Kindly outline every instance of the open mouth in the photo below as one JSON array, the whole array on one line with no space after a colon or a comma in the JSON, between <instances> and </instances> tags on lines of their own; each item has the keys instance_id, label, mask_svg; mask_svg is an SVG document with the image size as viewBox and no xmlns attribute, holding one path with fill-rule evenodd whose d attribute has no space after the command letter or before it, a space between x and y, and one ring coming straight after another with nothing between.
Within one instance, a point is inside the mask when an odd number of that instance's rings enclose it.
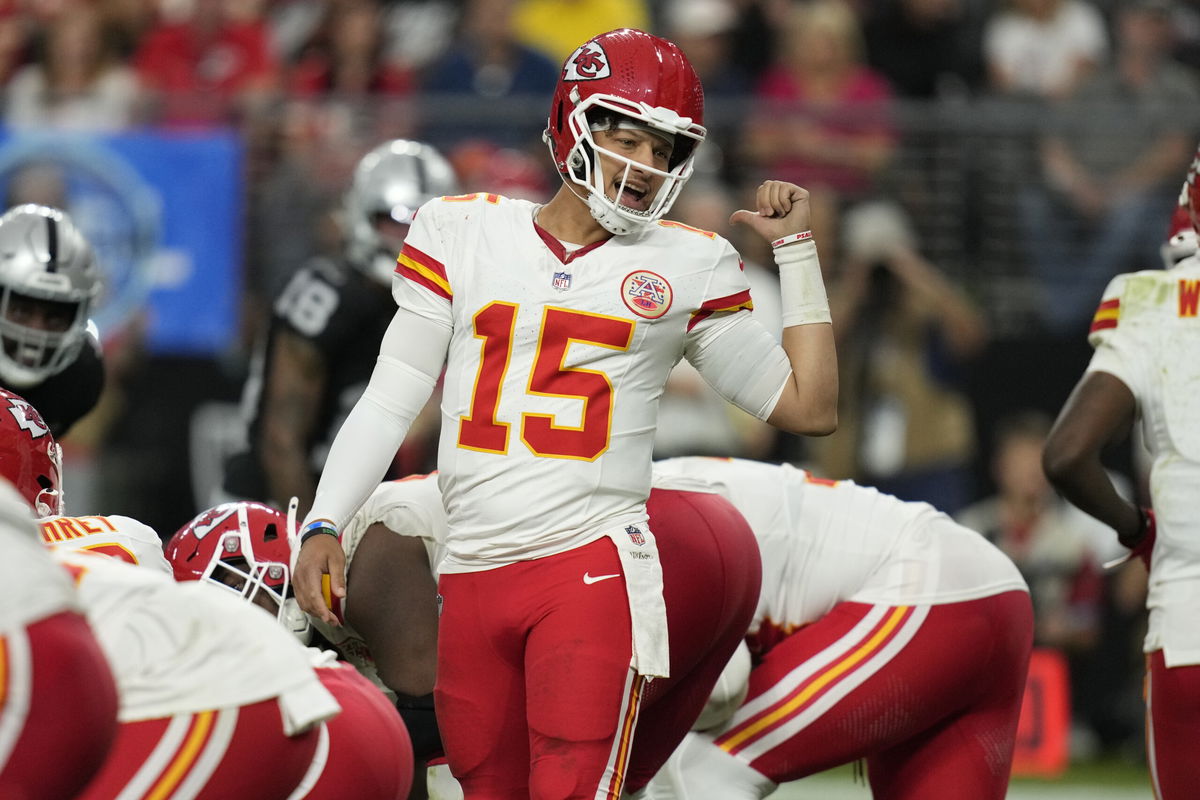
<instances>
[{"instance_id":1,"label":"open mouth","mask_svg":"<svg viewBox=\"0 0 1200 800\"><path fill-rule=\"evenodd\" d=\"M648 189L627 185L614 187L617 193L617 203L623 207L633 211L644 212L648 210L650 199Z\"/></svg>"}]
</instances>

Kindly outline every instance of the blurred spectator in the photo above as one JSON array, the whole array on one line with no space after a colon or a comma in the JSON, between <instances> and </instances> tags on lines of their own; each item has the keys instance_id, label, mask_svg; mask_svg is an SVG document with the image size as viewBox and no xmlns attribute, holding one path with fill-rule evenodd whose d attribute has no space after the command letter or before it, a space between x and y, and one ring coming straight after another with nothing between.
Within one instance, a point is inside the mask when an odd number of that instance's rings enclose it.
<instances>
[{"instance_id":1,"label":"blurred spectator","mask_svg":"<svg viewBox=\"0 0 1200 800\"><path fill-rule=\"evenodd\" d=\"M1035 613L1035 646L1054 648L1066 655L1070 671L1073 714L1076 719L1076 752L1080 755L1095 744L1093 737L1113 743L1136 732L1120 722L1128 716L1120 698L1136 665L1129 663L1137 633L1117 620L1128 620L1130 601L1121 601L1120 594L1139 595L1138 587L1121 586L1131 576L1140 582L1140 596L1144 596L1145 570L1139 566L1108 577L1102 574L1101 562L1124 551L1113 543L1113 532L1060 498L1046 478L1041 465L1042 451L1053 420L1042 411L1023 411L1011 415L997 424L991 471L997 492L955 515L960 523L979 531L1013 560L1029 585ZM1102 661L1097 658L1102 652L1108 657Z\"/></svg>"},{"instance_id":2,"label":"blurred spectator","mask_svg":"<svg viewBox=\"0 0 1200 800\"><path fill-rule=\"evenodd\" d=\"M916 238L902 212L892 204L874 203L861 206L845 216L845 260L829 283L831 311L838 348L841 386L838 433L811 442L819 471L833 478L852 478L908 501L923 500L952 513L966 505L974 495L972 467L976 448L972 407L961 387L963 367L980 352L989 335L983 316L969 298L920 254Z\"/></svg>"},{"instance_id":3,"label":"blurred spectator","mask_svg":"<svg viewBox=\"0 0 1200 800\"><path fill-rule=\"evenodd\" d=\"M388 4L387 33L390 60L404 68L419 72L443 55L450 45L460 13L462 0L392 0Z\"/></svg>"},{"instance_id":4,"label":"blurred spectator","mask_svg":"<svg viewBox=\"0 0 1200 800\"><path fill-rule=\"evenodd\" d=\"M547 160L513 148L502 148L487 140L477 139L461 143L448 155L458 177L464 193L489 192L543 204L549 199L559 182L557 174L547 171Z\"/></svg>"},{"instance_id":5,"label":"blurred spectator","mask_svg":"<svg viewBox=\"0 0 1200 800\"><path fill-rule=\"evenodd\" d=\"M92 0L92 4L98 8L106 21L115 51L122 62L129 62L134 56L143 37L156 23L160 0Z\"/></svg>"},{"instance_id":6,"label":"blurred spectator","mask_svg":"<svg viewBox=\"0 0 1200 800\"><path fill-rule=\"evenodd\" d=\"M580 43L600 33L619 28L630 27L648 31L651 24L647 0L518 0L515 15L515 24L518 38L525 44L542 52L557 66L561 65Z\"/></svg>"},{"instance_id":7,"label":"blurred spectator","mask_svg":"<svg viewBox=\"0 0 1200 800\"><path fill-rule=\"evenodd\" d=\"M1107 57L1108 38L1102 13L1088 0L1009 0L1008 8L995 12L987 21L984 32L983 53L991 87L1000 94L1052 98L1065 97Z\"/></svg>"},{"instance_id":8,"label":"blurred spectator","mask_svg":"<svg viewBox=\"0 0 1200 800\"><path fill-rule=\"evenodd\" d=\"M884 78L863 63L863 43L859 23L851 7L842 0L813 0L792 6L776 48L774 65L764 74L755 91L756 110L743 131L746 157L764 175L808 187L818 200L831 198L836 208L867 197L892 157L896 135L887 111L891 93ZM826 243L834 241L832 211L814 205L813 230L826 255Z\"/></svg>"},{"instance_id":9,"label":"blurred spectator","mask_svg":"<svg viewBox=\"0 0 1200 800\"><path fill-rule=\"evenodd\" d=\"M0 0L0 85L6 85L24 62L28 54L30 27L27 17L18 11L17 0Z\"/></svg>"},{"instance_id":10,"label":"blurred spectator","mask_svg":"<svg viewBox=\"0 0 1200 800\"><path fill-rule=\"evenodd\" d=\"M157 93L157 119L167 125L214 125L236 120L246 111L265 100L278 84L278 65L271 49L267 26L261 14L261 4L255 0L191 0L190 13L177 20L163 18L145 36L133 60L145 87Z\"/></svg>"},{"instance_id":11,"label":"blurred spectator","mask_svg":"<svg viewBox=\"0 0 1200 800\"><path fill-rule=\"evenodd\" d=\"M75 0L60 8L50 21L39 44L37 59L19 70L8 86L8 104L4 122L15 128L64 128L109 131L125 128L133 122L139 91L137 78L131 69L119 62L114 38L97 8L91 3Z\"/></svg>"},{"instance_id":12,"label":"blurred spectator","mask_svg":"<svg viewBox=\"0 0 1200 800\"><path fill-rule=\"evenodd\" d=\"M977 42L971 31L964 0L886 0L881 8L867 20L864 30L868 63L887 78L894 92L900 97L927 100L952 94L965 94L977 86L982 68Z\"/></svg>"},{"instance_id":13,"label":"blurred spectator","mask_svg":"<svg viewBox=\"0 0 1200 800\"><path fill-rule=\"evenodd\" d=\"M705 147L699 151L696 169L701 175L736 176L739 171L738 166L731 161L737 130L744 118L746 100L751 84L749 77L741 67L732 60L735 29L739 24L738 14L732 0L669 0L663 10L664 36L677 44L688 57L701 80L705 95L705 123L708 130Z\"/></svg>"},{"instance_id":14,"label":"blurred spectator","mask_svg":"<svg viewBox=\"0 0 1200 800\"><path fill-rule=\"evenodd\" d=\"M382 8L378 0L329 0L323 17L300 52L287 77L287 87L294 95L307 96L332 94L342 98L363 97L367 95L399 95L409 93L414 87L414 79L410 72L399 67L388 59Z\"/></svg>"},{"instance_id":15,"label":"blurred spectator","mask_svg":"<svg viewBox=\"0 0 1200 800\"><path fill-rule=\"evenodd\" d=\"M660 403L654 450L655 459L689 455L764 458L773 453L777 430L729 403L707 384L697 370L687 360L681 360L670 374ZM744 235L744 228L730 225L729 218L737 206L731 193L718 182L693 180L685 187L673 208L671 217L693 227L717 233L739 246L738 237ZM780 291L778 273L747 259L744 269L754 303L753 314L777 339L782 335ZM739 247L741 254L750 252Z\"/></svg>"},{"instance_id":16,"label":"blurred spectator","mask_svg":"<svg viewBox=\"0 0 1200 800\"><path fill-rule=\"evenodd\" d=\"M558 65L540 52L520 43L515 37L513 17L516 0L468 0L465 5L459 35L447 54L429 68L423 87L426 93L452 100L440 103L437 123L427 131L427 137L448 147L464 139L487 138L499 145L512 147L541 146L540 135L545 126L545 107L556 86ZM518 125L514 119L528 119L530 124ZM528 110L523 113L516 107L528 103Z\"/></svg>"},{"instance_id":17,"label":"blurred spectator","mask_svg":"<svg viewBox=\"0 0 1200 800\"><path fill-rule=\"evenodd\" d=\"M1139 0L1121 7L1116 18L1116 61L1085 82L1056 117L1056 123L1041 145L1042 181L1025 189L1018 198L1029 261L1044 285L1042 321L1054 332L1083 332L1106 283L1117 273L1159 266L1158 250L1166 234L1164 220L1169 219L1177 192L1177 177L1185 168L1196 136L1183 109L1194 109L1200 96L1196 73L1170 59L1170 19L1158 0Z\"/></svg>"}]
</instances>

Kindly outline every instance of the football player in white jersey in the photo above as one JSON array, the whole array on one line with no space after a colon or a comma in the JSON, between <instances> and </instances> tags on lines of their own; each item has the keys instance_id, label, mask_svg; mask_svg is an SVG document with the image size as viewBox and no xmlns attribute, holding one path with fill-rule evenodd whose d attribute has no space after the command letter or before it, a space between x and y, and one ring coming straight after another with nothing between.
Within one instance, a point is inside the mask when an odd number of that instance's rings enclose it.
<instances>
[{"instance_id":1,"label":"football player in white jersey","mask_svg":"<svg viewBox=\"0 0 1200 800\"><path fill-rule=\"evenodd\" d=\"M0 480L0 539L6 556L0 562L0 580L12 601L0 604L0 797L63 800L76 797L103 765L117 732L117 692L108 663L78 605L69 574L52 560L38 542L32 515L24 500L6 480ZM0 460L10 457L6 439L0 439Z\"/></svg>"},{"instance_id":2,"label":"football player in white jersey","mask_svg":"<svg viewBox=\"0 0 1200 800\"><path fill-rule=\"evenodd\" d=\"M312 617L314 627L369 679L398 703L415 737L417 768L441 755L441 743L431 709L406 701L405 695L424 695L433 689L438 625L436 567L444 552L446 518L435 475L421 475L380 484L347 525L341 538L347 564L346 597L329 599L340 625ZM669 623L673 638L672 663L680 674L705 675L710 684L725 662L710 654L716 641L739 640L752 613L758 574L757 554L750 531L724 500L691 482L675 480L674 488L656 487L647 506L665 559L664 588L670 601ZM167 544L167 556L180 579L208 579L241 586L243 595L252 600L269 597L266 607L273 611L288 597L289 538L277 533L286 524L280 513L256 504L239 503L216 507L182 528ZM646 717L694 718L704 703L706 690L673 678L655 683ZM627 770L648 780L669 753L671 748L654 737L631 762ZM592 583L610 582L618 595L622 590L614 574L593 576ZM241 532L230 521L238 508L247 511ZM721 558L711 558L709 541L724 551ZM737 596L745 602L726 602Z\"/></svg>"},{"instance_id":3,"label":"football player in white jersey","mask_svg":"<svg viewBox=\"0 0 1200 800\"><path fill-rule=\"evenodd\" d=\"M134 564L140 564L168 575L172 572L162 553L162 542L155 531L137 520L120 515L75 517L65 516L60 448L40 412L22 397L0 388L0 475L15 485L22 495L30 498L38 518L38 527L42 541L48 545L100 552Z\"/></svg>"},{"instance_id":4,"label":"football player in white jersey","mask_svg":"<svg viewBox=\"0 0 1200 800\"><path fill-rule=\"evenodd\" d=\"M662 219L692 169L696 149L703 139L703 90L689 62L676 45L638 30L622 29L595 36L567 58L553 99L545 137L564 184L545 206L488 194L436 199L421 207L401 253L393 286L399 308L386 334L370 384L336 437L305 524L295 578L298 598L305 610L332 623L337 619L322 600L321 577L329 574L333 596L344 596L344 557L335 537L378 482L445 365L439 469L450 534L438 584L442 599L435 703L450 765L469 797L590 798L638 788L626 780L632 737L647 680L672 674L663 571L646 510L657 405L671 366L685 356L719 392L744 409L794 433L827 434L836 427L837 369L828 304L809 224L808 192L791 184L768 180L758 188L755 209L733 215L772 243L781 274L783 346L747 312L752 303L737 253L721 236ZM665 726L655 733L670 745L684 730Z\"/></svg>"},{"instance_id":5,"label":"football player in white jersey","mask_svg":"<svg viewBox=\"0 0 1200 800\"><path fill-rule=\"evenodd\" d=\"M744 515L756 535L763 560L763 589L746 639L754 658L730 662L724 719L719 702L710 703L709 718L691 732L651 784L647 796L656 800L756 800L770 795L778 785L865 757L873 796L901 800L960 797L1001 800L1006 794L1033 633L1032 609L1025 583L1013 563L982 537L925 503L905 502L854 482L819 479L800 469L742 460L691 457L655 462L655 479L682 474L709 482Z\"/></svg>"},{"instance_id":6,"label":"football player in white jersey","mask_svg":"<svg viewBox=\"0 0 1200 800\"><path fill-rule=\"evenodd\" d=\"M71 679L96 688L96 701L85 700L64 713L86 718L104 706L104 680L110 670L116 689L115 740L101 768L77 797L94 800L123 796L221 799L233 797L291 798L314 761L324 761L329 749L322 722L337 715L341 707L315 674L307 651L263 613L210 586L181 586L155 564L166 564L160 549L156 562L141 537L120 539L118 530L104 530L96 518L82 518L100 530L94 534L81 527L61 528L79 535L41 537L69 581L74 576L75 595L108 665L81 682L79 671ZM10 392L0 392L0 475L10 478L28 513L56 522L67 518L45 516L62 509L58 446L36 409ZM35 662L34 688L43 675L51 681L58 672ZM60 760L67 740L51 749ZM109 537L103 545L89 539L101 533ZM30 797L56 796L36 791Z\"/></svg>"},{"instance_id":7,"label":"football player in white jersey","mask_svg":"<svg viewBox=\"0 0 1200 800\"><path fill-rule=\"evenodd\" d=\"M1150 571L1147 604L1149 620L1143 649L1147 656L1148 759L1156 796L1165 800L1194 797L1200 782L1200 764L1193 745L1200 733L1200 538L1200 525L1193 506L1200 489L1200 391L1200 261L1193 251L1166 270L1149 270L1117 275L1106 288L1090 328L1089 341L1095 349L1091 362L1062 409L1044 448L1043 465L1052 483L1069 501L1114 529L1120 542L1144 560ZM1103 448L1124 439L1136 422L1153 460L1149 478L1151 509L1140 507L1119 495L1101 461ZM1186 207L1192 231L1200 231L1199 152L1182 187L1180 202ZM1169 246L1188 243L1173 230Z\"/></svg>"},{"instance_id":8,"label":"football player in white jersey","mask_svg":"<svg viewBox=\"0 0 1200 800\"><path fill-rule=\"evenodd\" d=\"M342 641L332 640L353 665L335 661L331 652L317 664L317 675L342 706L342 714L326 723L328 746L306 779L305 791L292 800L338 800L347 796L363 800L392 800L409 796L414 772L412 746L405 724L393 704L397 696L378 679L372 655L355 632L347 628L328 629L319 624L320 632L343 633ZM287 629L305 643L312 632L307 619L290 594L290 568L295 517L255 502L232 502L204 511L179 529L166 544L165 553L177 580L212 582L269 611ZM374 612L369 617L360 612L354 619L367 619L380 624L395 624L398 635L409 635L396 621L421 620L421 613L398 602L372 606L370 597L353 594L355 605ZM361 571L389 565L387 544L376 537L364 548L369 555L359 562ZM430 586L420 599L432 609L435 594L426 561L423 581ZM369 581L359 580L349 585L366 589ZM432 662L434 647L432 636L426 649ZM387 533L387 538L414 541ZM432 627L436 627L436 614L430 613ZM428 693L432 687L432 664L430 670ZM355 546L364 531L356 531ZM401 601L412 595L400 595Z\"/></svg>"}]
</instances>

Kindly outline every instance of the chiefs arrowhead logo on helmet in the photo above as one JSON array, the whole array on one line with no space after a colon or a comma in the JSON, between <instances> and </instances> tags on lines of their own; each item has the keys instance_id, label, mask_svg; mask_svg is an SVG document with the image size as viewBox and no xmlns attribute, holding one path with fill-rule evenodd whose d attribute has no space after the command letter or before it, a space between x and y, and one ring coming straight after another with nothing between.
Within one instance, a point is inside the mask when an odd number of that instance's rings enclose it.
<instances>
[{"instance_id":1,"label":"chiefs arrowhead logo on helmet","mask_svg":"<svg viewBox=\"0 0 1200 800\"><path fill-rule=\"evenodd\" d=\"M589 41L578 48L564 63L563 81L577 81L596 80L609 77L611 73L608 57L601 45L594 41Z\"/></svg>"},{"instance_id":2,"label":"chiefs arrowhead logo on helmet","mask_svg":"<svg viewBox=\"0 0 1200 800\"><path fill-rule=\"evenodd\" d=\"M37 439L49 434L49 430L38 411L24 399L9 395L9 409L19 428L28 432L32 438Z\"/></svg>"}]
</instances>

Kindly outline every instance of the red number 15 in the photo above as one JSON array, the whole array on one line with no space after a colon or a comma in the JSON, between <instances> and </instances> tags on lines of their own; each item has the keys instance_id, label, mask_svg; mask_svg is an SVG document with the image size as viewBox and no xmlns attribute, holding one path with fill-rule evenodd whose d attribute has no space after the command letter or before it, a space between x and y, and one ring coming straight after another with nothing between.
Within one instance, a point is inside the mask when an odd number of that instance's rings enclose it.
<instances>
[{"instance_id":1,"label":"red number 15","mask_svg":"<svg viewBox=\"0 0 1200 800\"><path fill-rule=\"evenodd\" d=\"M635 325L634 321L555 307L544 308L537 348L526 393L541 396L577 398L582 401L582 423L579 427L556 425L554 415L527 413L521 415L521 440L537 456L595 460L608 449L610 435L613 389L607 374L599 371L563 366L571 343L626 351L630 345ZM496 419L502 386L508 370L518 305L495 301L483 307L473 318L474 336L482 340L480 361L469 413L460 420L459 447L500 454L507 452L510 424Z\"/></svg>"}]
</instances>

